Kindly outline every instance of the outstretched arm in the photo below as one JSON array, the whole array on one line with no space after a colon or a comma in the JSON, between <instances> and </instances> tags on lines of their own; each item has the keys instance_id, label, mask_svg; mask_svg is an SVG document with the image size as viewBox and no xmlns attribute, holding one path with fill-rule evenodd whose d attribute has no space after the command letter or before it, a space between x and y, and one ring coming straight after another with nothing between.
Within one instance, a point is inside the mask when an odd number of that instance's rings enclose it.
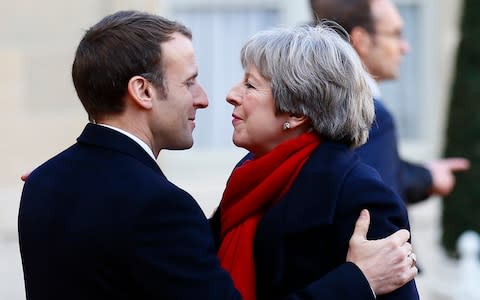
<instances>
[{"instance_id":1,"label":"outstretched arm","mask_svg":"<svg viewBox=\"0 0 480 300\"><path fill-rule=\"evenodd\" d=\"M455 176L453 172L464 171L468 170L470 166L470 162L466 159L462 158L446 158L448 159L443 159L431 161L425 164L425 167L430 171L432 178L432 186L431 193L437 195L441 196L445 196L449 194L453 189L455 185Z\"/></svg>"}]
</instances>

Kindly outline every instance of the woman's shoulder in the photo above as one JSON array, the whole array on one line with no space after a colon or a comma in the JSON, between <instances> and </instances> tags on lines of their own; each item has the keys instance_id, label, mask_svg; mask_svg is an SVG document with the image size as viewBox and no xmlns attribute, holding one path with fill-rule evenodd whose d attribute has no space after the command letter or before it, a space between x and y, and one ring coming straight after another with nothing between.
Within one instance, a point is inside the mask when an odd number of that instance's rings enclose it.
<instances>
[{"instance_id":1,"label":"woman's shoulder","mask_svg":"<svg viewBox=\"0 0 480 300\"><path fill-rule=\"evenodd\" d=\"M358 155L350 148L344 144L327 140L322 142L312 154L310 158L306 163L302 171L306 172L310 176L327 176L334 179L340 179L361 163Z\"/></svg>"},{"instance_id":2,"label":"woman's shoulder","mask_svg":"<svg viewBox=\"0 0 480 300\"><path fill-rule=\"evenodd\" d=\"M344 202L345 198L350 199L346 202L358 201L365 198L371 197L377 199L385 198L389 201L399 202L398 196L384 183L379 174L374 168L362 162L358 155L347 146L338 143L326 142L316 149L299 174L290 192L297 195L301 194L303 198L302 202L310 202L316 205L329 206L332 211L338 204L338 202ZM320 203L318 199L319 196L323 199Z\"/></svg>"},{"instance_id":3,"label":"woman's shoulder","mask_svg":"<svg viewBox=\"0 0 480 300\"><path fill-rule=\"evenodd\" d=\"M405 214L404 210L405 206L401 199L382 179L378 172L372 167L359 160L357 164L350 170L343 180L339 193L339 197L337 207L339 209L352 206L361 208L378 207L388 207L398 209L403 216Z\"/></svg>"}]
</instances>

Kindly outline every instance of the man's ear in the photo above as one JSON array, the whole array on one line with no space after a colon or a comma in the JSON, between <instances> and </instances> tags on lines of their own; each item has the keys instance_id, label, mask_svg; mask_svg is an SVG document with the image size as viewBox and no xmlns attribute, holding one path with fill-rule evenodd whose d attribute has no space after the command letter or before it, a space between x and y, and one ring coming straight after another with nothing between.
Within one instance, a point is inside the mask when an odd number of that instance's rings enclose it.
<instances>
[{"instance_id":1,"label":"man's ear","mask_svg":"<svg viewBox=\"0 0 480 300\"><path fill-rule=\"evenodd\" d=\"M365 28L357 26L353 28L350 34L351 42L352 45L355 49L360 57L362 58L367 56L371 46L372 42L372 35Z\"/></svg>"},{"instance_id":2,"label":"man's ear","mask_svg":"<svg viewBox=\"0 0 480 300\"><path fill-rule=\"evenodd\" d=\"M141 76L134 76L129 80L128 85L127 91L130 97L134 103L145 109L151 109L153 105L153 96L155 92L153 85L146 79Z\"/></svg>"}]
</instances>

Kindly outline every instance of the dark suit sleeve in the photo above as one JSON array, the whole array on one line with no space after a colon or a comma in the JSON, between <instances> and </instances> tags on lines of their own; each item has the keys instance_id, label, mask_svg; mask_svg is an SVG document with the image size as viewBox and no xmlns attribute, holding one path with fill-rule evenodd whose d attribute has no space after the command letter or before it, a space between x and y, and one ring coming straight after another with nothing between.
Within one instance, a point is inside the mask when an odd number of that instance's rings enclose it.
<instances>
[{"instance_id":1,"label":"dark suit sleeve","mask_svg":"<svg viewBox=\"0 0 480 300\"><path fill-rule=\"evenodd\" d=\"M327 299L332 300L343 300L347 299L364 300L374 300L375 297L366 279L360 269L354 263L344 263L333 270L318 280L310 284L305 288L289 295L284 299L289 300L323 300Z\"/></svg>"},{"instance_id":2,"label":"dark suit sleeve","mask_svg":"<svg viewBox=\"0 0 480 300\"><path fill-rule=\"evenodd\" d=\"M401 185L403 188L404 196L406 203L411 204L419 202L429 197L432 186L432 178L431 174L429 170L419 165L407 162L408 161L401 160L400 164L401 168Z\"/></svg>"},{"instance_id":3,"label":"dark suit sleeve","mask_svg":"<svg viewBox=\"0 0 480 300\"><path fill-rule=\"evenodd\" d=\"M363 208L369 209L371 217L371 221L367 238L370 239L376 239L383 238L393 233L399 229L410 229L406 207L400 198L383 183L377 172L363 163L354 168L343 184L342 193L337 209L337 213L335 221L340 237L343 241L338 240L338 243L347 243L342 246L343 249L348 249L348 240L352 233L356 219ZM414 279L402 287L389 294L377 297L377 299L390 299L406 300L419 299Z\"/></svg>"},{"instance_id":4,"label":"dark suit sleeve","mask_svg":"<svg viewBox=\"0 0 480 300\"><path fill-rule=\"evenodd\" d=\"M220 246L220 232L221 228L220 217L220 212L219 208L217 208L210 219L209 220L210 227L212 232L215 250L217 253Z\"/></svg>"},{"instance_id":5,"label":"dark suit sleeve","mask_svg":"<svg viewBox=\"0 0 480 300\"><path fill-rule=\"evenodd\" d=\"M182 190L172 188L163 191L161 195L152 195L140 217L141 221L137 225L133 233L133 243L132 248L134 260L131 264L134 284L137 284L144 293L139 299L220 299L241 299L226 271L220 267L214 247L208 222L200 208L193 198ZM158 294L163 296L158 298Z\"/></svg>"}]
</instances>

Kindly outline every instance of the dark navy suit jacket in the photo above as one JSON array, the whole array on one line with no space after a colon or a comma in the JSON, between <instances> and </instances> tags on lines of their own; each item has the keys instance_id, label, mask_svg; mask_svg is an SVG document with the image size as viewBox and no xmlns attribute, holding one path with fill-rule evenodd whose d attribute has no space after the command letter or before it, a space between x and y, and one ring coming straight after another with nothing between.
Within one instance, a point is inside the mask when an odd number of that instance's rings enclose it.
<instances>
[{"instance_id":1,"label":"dark navy suit jacket","mask_svg":"<svg viewBox=\"0 0 480 300\"><path fill-rule=\"evenodd\" d=\"M368 239L383 238L401 228L410 229L405 205L395 193L384 184L376 171L360 161L357 155L342 144L324 141L313 153L300 172L287 194L268 210L262 218L257 228L254 244L254 252L258 299L276 299L293 291L303 287L316 278L325 274L344 264L348 248L348 243L353 231L354 225L362 208L370 209L371 221ZM378 297L378 299L392 299L405 300L418 299L415 282L411 281L401 288L387 295ZM354 291L362 281L351 276L342 293L337 293L337 299L368 299L366 296ZM217 212L211 221L218 240L220 214ZM325 299L335 299L329 296Z\"/></svg>"},{"instance_id":2,"label":"dark navy suit jacket","mask_svg":"<svg viewBox=\"0 0 480 300\"><path fill-rule=\"evenodd\" d=\"M154 160L135 142L128 137L111 129L97 125L89 124L73 146L51 159L32 172L24 186L18 219L20 247L24 271L27 299L36 300L183 299L241 299L227 273L219 266L208 222L195 200L187 193L168 181Z\"/></svg>"},{"instance_id":3,"label":"dark navy suit jacket","mask_svg":"<svg viewBox=\"0 0 480 300\"><path fill-rule=\"evenodd\" d=\"M380 101L374 100L376 118L370 131L367 143L355 150L363 161L373 167L378 171L385 183L389 186L408 203L416 203L428 197L432 186L432 180L430 172L422 166L405 161L400 158L398 152L397 139L395 126L393 118L390 113Z\"/></svg>"}]
</instances>

